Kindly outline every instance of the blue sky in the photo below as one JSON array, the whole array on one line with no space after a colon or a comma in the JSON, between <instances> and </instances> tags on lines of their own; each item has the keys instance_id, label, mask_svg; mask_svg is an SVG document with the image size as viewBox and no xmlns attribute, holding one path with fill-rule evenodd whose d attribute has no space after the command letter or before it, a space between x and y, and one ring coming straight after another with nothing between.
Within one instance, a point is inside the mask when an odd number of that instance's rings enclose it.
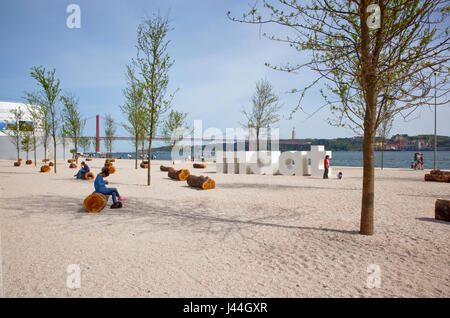
<instances>
[{"instance_id":1,"label":"blue sky","mask_svg":"<svg viewBox=\"0 0 450 318\"><path fill-rule=\"evenodd\" d=\"M125 66L136 53L136 29L142 19L159 11L164 14L170 9L170 18L174 29L169 35L170 42L169 53L176 61L170 73L170 90L179 89L173 104L174 109L189 113L188 119L191 126L196 119L203 119L203 127L218 127L224 131L226 127L236 127L243 121L242 106L249 107L256 81L264 77L271 81L283 104L281 121L279 125L281 138L289 138L294 126L298 138L314 137L319 138L349 137L355 135L352 131L327 125L328 109L324 109L311 118L301 112L294 115L292 120L287 119L291 109L296 105L297 97L282 93L294 88L302 88L312 78L310 73L292 74L276 72L264 66L265 62L276 63L302 61L305 57L282 44L267 40L260 35L271 28L232 22L226 17L227 10L239 15L248 8L248 2L236 0L194 0L144 1L140 0L120 1L87 0L81 1L44 0L11 0L0 2L0 101L23 101L24 90L33 91L36 85L30 78L29 73L32 66L42 65L48 68L55 68L64 90L79 96L79 106L84 116L89 119L85 130L88 135L95 134L95 115L109 112L120 122L125 122L118 106L123 103L122 90L125 86ZM433 112L428 107L416 112L413 120L397 119L392 133L406 133L410 135L433 132ZM66 25L66 7L73 2L81 7L81 29L69 29ZM450 105L440 107L438 118L438 134L450 135L450 125L444 124L450 117ZM312 112L324 103L317 89L310 92L305 99L306 112ZM116 151L124 151L131 148L125 141L116 144ZM119 128L119 135L126 135L123 129Z\"/></svg>"}]
</instances>

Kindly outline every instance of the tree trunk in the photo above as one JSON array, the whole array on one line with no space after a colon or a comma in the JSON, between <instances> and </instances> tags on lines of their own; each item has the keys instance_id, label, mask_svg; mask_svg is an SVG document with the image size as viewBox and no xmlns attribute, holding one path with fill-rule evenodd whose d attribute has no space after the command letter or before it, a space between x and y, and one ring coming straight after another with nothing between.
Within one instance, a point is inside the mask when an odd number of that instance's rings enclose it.
<instances>
[{"instance_id":1,"label":"tree trunk","mask_svg":"<svg viewBox=\"0 0 450 318\"><path fill-rule=\"evenodd\" d=\"M65 163L65 142L64 137L62 141L63 149L63 160Z\"/></svg>"},{"instance_id":2,"label":"tree trunk","mask_svg":"<svg viewBox=\"0 0 450 318\"><path fill-rule=\"evenodd\" d=\"M381 170L383 170L384 160L384 151L385 139L386 138L382 137L382 142L381 157Z\"/></svg>"},{"instance_id":3,"label":"tree trunk","mask_svg":"<svg viewBox=\"0 0 450 318\"><path fill-rule=\"evenodd\" d=\"M135 169L138 169L138 149L139 143L138 136L136 136L135 151Z\"/></svg>"},{"instance_id":4,"label":"tree trunk","mask_svg":"<svg viewBox=\"0 0 450 318\"><path fill-rule=\"evenodd\" d=\"M153 117L152 115L152 120L151 122L149 138L148 153L148 166L147 181L147 185L150 186L151 184L151 149L153 132L154 126Z\"/></svg>"},{"instance_id":5,"label":"tree trunk","mask_svg":"<svg viewBox=\"0 0 450 318\"><path fill-rule=\"evenodd\" d=\"M215 188L215 181L211 179L208 178L210 177L199 176L189 175L187 179L186 180L189 186L199 188L204 190L213 189Z\"/></svg>"},{"instance_id":6,"label":"tree trunk","mask_svg":"<svg viewBox=\"0 0 450 318\"><path fill-rule=\"evenodd\" d=\"M54 171L55 175L57 171L56 165L57 151L57 144L56 137L55 133L53 134L54 146Z\"/></svg>"},{"instance_id":7,"label":"tree trunk","mask_svg":"<svg viewBox=\"0 0 450 318\"><path fill-rule=\"evenodd\" d=\"M77 146L78 142L78 138L76 136L75 139L75 143L74 147L75 145L75 150L74 154L77 165L78 163L78 155L77 157L78 150Z\"/></svg>"},{"instance_id":8,"label":"tree trunk","mask_svg":"<svg viewBox=\"0 0 450 318\"><path fill-rule=\"evenodd\" d=\"M35 167L37 166L36 157L37 159L36 148L36 138L34 130L33 131L33 141L34 155L34 159Z\"/></svg>"},{"instance_id":9,"label":"tree trunk","mask_svg":"<svg viewBox=\"0 0 450 318\"><path fill-rule=\"evenodd\" d=\"M374 231L374 226L373 222L374 216L374 167L375 169L374 160L374 134L369 131L364 131L363 152L363 178L362 201L361 214L360 233L364 235L372 235Z\"/></svg>"},{"instance_id":10,"label":"tree trunk","mask_svg":"<svg viewBox=\"0 0 450 318\"><path fill-rule=\"evenodd\" d=\"M17 162L19 162L20 154L20 140L19 135L16 140L17 140Z\"/></svg>"}]
</instances>

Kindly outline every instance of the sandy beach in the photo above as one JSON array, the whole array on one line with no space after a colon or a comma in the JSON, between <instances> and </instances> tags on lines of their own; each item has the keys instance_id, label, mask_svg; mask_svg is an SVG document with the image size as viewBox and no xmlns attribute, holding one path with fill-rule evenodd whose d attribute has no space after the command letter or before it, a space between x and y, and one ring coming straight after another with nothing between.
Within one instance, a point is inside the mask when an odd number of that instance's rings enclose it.
<instances>
[{"instance_id":1,"label":"sandy beach","mask_svg":"<svg viewBox=\"0 0 450 318\"><path fill-rule=\"evenodd\" d=\"M333 167L333 177L328 180L312 177L215 174L215 165L211 164L204 170L193 169L191 163L176 164L178 168L188 168L192 174L209 176L216 181L216 190L201 191L188 187L186 183L171 180L158 168L162 161L152 161L152 186L146 186L146 169L134 170L134 160L116 160L117 172L108 178L112 187L117 187L126 200L122 209L110 209L108 205L101 213L89 214L83 209L83 199L93 191L93 181L83 181L72 178L76 171L60 160L57 173L38 173L40 165L13 167L13 161L2 160L0 164L2 206L0 212L1 250L4 297L450 297L450 222L434 221L434 205L437 198L450 199L450 184L423 181L424 172L401 169L376 169L375 236L363 236L358 233L360 216L362 168ZM70 289L66 287L67 266L75 263L81 268L81 289ZM377 264L381 270L381 288L367 288L367 266ZM95 159L89 165L96 174L100 171L105 159ZM344 180L336 180L337 171L343 171Z\"/></svg>"}]
</instances>

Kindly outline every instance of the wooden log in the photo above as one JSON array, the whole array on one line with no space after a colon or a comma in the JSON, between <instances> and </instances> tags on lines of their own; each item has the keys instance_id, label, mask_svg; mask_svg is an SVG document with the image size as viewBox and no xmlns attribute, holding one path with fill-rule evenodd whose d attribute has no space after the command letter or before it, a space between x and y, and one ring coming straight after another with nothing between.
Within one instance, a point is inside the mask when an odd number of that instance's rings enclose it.
<instances>
[{"instance_id":1,"label":"wooden log","mask_svg":"<svg viewBox=\"0 0 450 318\"><path fill-rule=\"evenodd\" d=\"M172 167L165 166L161 165L160 168L161 171L169 171Z\"/></svg>"},{"instance_id":2,"label":"wooden log","mask_svg":"<svg viewBox=\"0 0 450 318\"><path fill-rule=\"evenodd\" d=\"M142 162L140 165L141 168L148 169L148 164L146 164Z\"/></svg>"},{"instance_id":3,"label":"wooden log","mask_svg":"<svg viewBox=\"0 0 450 318\"><path fill-rule=\"evenodd\" d=\"M32 164L32 160L27 160L26 163L27 165L31 165Z\"/></svg>"},{"instance_id":4,"label":"wooden log","mask_svg":"<svg viewBox=\"0 0 450 318\"><path fill-rule=\"evenodd\" d=\"M88 172L84 174L84 179L87 180L93 180L95 177L93 173L92 172Z\"/></svg>"},{"instance_id":5,"label":"wooden log","mask_svg":"<svg viewBox=\"0 0 450 318\"><path fill-rule=\"evenodd\" d=\"M54 164L53 162L49 162L49 165L50 167L55 165Z\"/></svg>"},{"instance_id":6,"label":"wooden log","mask_svg":"<svg viewBox=\"0 0 450 318\"><path fill-rule=\"evenodd\" d=\"M215 182L214 180L207 177L201 176L189 175L188 179L187 177L187 182L190 187L194 187L199 188L205 190L214 189L215 187Z\"/></svg>"},{"instance_id":7,"label":"wooden log","mask_svg":"<svg viewBox=\"0 0 450 318\"><path fill-rule=\"evenodd\" d=\"M432 175L450 175L450 171L435 170L431 170L430 173Z\"/></svg>"},{"instance_id":8,"label":"wooden log","mask_svg":"<svg viewBox=\"0 0 450 318\"><path fill-rule=\"evenodd\" d=\"M424 179L426 181L447 182L450 182L450 175L442 174L425 174Z\"/></svg>"},{"instance_id":9,"label":"wooden log","mask_svg":"<svg viewBox=\"0 0 450 318\"><path fill-rule=\"evenodd\" d=\"M435 219L440 220L442 220L450 222L450 200L447 200L437 199L435 205Z\"/></svg>"},{"instance_id":10,"label":"wooden log","mask_svg":"<svg viewBox=\"0 0 450 318\"><path fill-rule=\"evenodd\" d=\"M190 174L189 170L185 169L176 170L172 168L171 167L168 171L168 177L181 181L185 181L189 176Z\"/></svg>"},{"instance_id":11,"label":"wooden log","mask_svg":"<svg viewBox=\"0 0 450 318\"><path fill-rule=\"evenodd\" d=\"M115 161L115 159L110 159L110 162L114 163Z\"/></svg>"},{"instance_id":12,"label":"wooden log","mask_svg":"<svg viewBox=\"0 0 450 318\"><path fill-rule=\"evenodd\" d=\"M71 163L69 166L69 168L77 168L77 165L75 163Z\"/></svg>"},{"instance_id":13,"label":"wooden log","mask_svg":"<svg viewBox=\"0 0 450 318\"><path fill-rule=\"evenodd\" d=\"M194 168L198 168L202 169L206 168L206 165L202 163L203 164L194 163L193 166Z\"/></svg>"},{"instance_id":14,"label":"wooden log","mask_svg":"<svg viewBox=\"0 0 450 318\"><path fill-rule=\"evenodd\" d=\"M40 171L46 173L44 172L49 172L51 170L50 166L46 165L45 165L41 166L41 167Z\"/></svg>"},{"instance_id":15,"label":"wooden log","mask_svg":"<svg viewBox=\"0 0 450 318\"><path fill-rule=\"evenodd\" d=\"M43 159L42 162L45 163L49 161L49 159Z\"/></svg>"},{"instance_id":16,"label":"wooden log","mask_svg":"<svg viewBox=\"0 0 450 318\"><path fill-rule=\"evenodd\" d=\"M86 161L92 161L92 158L86 158Z\"/></svg>"},{"instance_id":17,"label":"wooden log","mask_svg":"<svg viewBox=\"0 0 450 318\"><path fill-rule=\"evenodd\" d=\"M17 161L19 162L14 162L14 166L18 166L17 167L21 165L21 161Z\"/></svg>"},{"instance_id":18,"label":"wooden log","mask_svg":"<svg viewBox=\"0 0 450 318\"><path fill-rule=\"evenodd\" d=\"M22 158L19 158L18 161L21 162L22 160Z\"/></svg>"},{"instance_id":19,"label":"wooden log","mask_svg":"<svg viewBox=\"0 0 450 318\"><path fill-rule=\"evenodd\" d=\"M143 160L142 163L147 164L148 164L148 160Z\"/></svg>"},{"instance_id":20,"label":"wooden log","mask_svg":"<svg viewBox=\"0 0 450 318\"><path fill-rule=\"evenodd\" d=\"M106 205L108 201L109 197L109 195L101 194L103 193L94 192L87 197L86 197L83 203L84 206L87 212L92 213L96 213L101 211Z\"/></svg>"}]
</instances>

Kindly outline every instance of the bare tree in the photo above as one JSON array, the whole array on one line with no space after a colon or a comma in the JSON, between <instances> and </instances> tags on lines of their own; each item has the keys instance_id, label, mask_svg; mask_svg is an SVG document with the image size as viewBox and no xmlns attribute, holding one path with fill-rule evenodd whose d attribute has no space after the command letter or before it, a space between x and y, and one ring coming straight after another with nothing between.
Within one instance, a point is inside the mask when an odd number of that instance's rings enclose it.
<instances>
[{"instance_id":1,"label":"bare tree","mask_svg":"<svg viewBox=\"0 0 450 318\"><path fill-rule=\"evenodd\" d=\"M104 134L105 134L104 140L106 151L110 158L112 156L112 152L114 137L115 137L116 129L113 117L109 114L105 114L105 118Z\"/></svg>"},{"instance_id":2,"label":"bare tree","mask_svg":"<svg viewBox=\"0 0 450 318\"><path fill-rule=\"evenodd\" d=\"M37 164L37 160L36 156L37 152L36 149L38 142L39 139L44 148L44 160L47 160L47 154L49 138L51 133L51 127L49 114L48 109L45 104L37 104L41 101L38 97L40 93L29 93L25 92L27 102L26 106L28 111L31 116L33 123L33 141L34 153L35 167Z\"/></svg>"},{"instance_id":3,"label":"bare tree","mask_svg":"<svg viewBox=\"0 0 450 318\"><path fill-rule=\"evenodd\" d=\"M22 138L24 133L22 127L21 122L23 121L24 113L20 106L19 107L10 111L12 119L12 121L7 121L6 127L5 131L11 141L16 148L17 152L17 161L18 163L20 157L21 141Z\"/></svg>"},{"instance_id":4,"label":"bare tree","mask_svg":"<svg viewBox=\"0 0 450 318\"><path fill-rule=\"evenodd\" d=\"M61 96L61 100L63 104L63 108L61 114L62 120L64 124L63 127L63 135L68 136L72 141L74 145L74 154L77 164L78 162L78 149L79 139L82 134L85 124L86 120L82 119L82 117L78 107L78 99L74 96L70 94L66 94L65 96Z\"/></svg>"},{"instance_id":5,"label":"bare tree","mask_svg":"<svg viewBox=\"0 0 450 318\"><path fill-rule=\"evenodd\" d=\"M429 94L433 86L431 82L434 70L439 71L449 60L448 13L447 0L360 0L317 0L307 4L302 4L295 0L263 0L261 8L255 5L241 18L230 18L236 21L255 24L273 23L288 30L289 34L281 36L265 35L269 38L286 44L309 58L305 64L289 64L271 67L276 70L295 73L305 69L311 69L317 76L305 88L291 90L300 94L299 103L293 112L302 108L302 98L308 89L320 83L326 88L321 91L326 103L337 118L334 123L342 126L347 125L360 127L364 133L363 148L363 178L360 233L371 236L374 232L374 202L375 198L374 155L374 145L377 128L383 120L382 104L384 100L396 101L396 107L384 115L390 117L400 113L406 116L418 107L435 102ZM441 93L441 104L446 103L446 93L445 80L443 77L436 87Z\"/></svg>"},{"instance_id":6,"label":"bare tree","mask_svg":"<svg viewBox=\"0 0 450 318\"><path fill-rule=\"evenodd\" d=\"M48 129L53 139L53 143L54 149L53 153L55 166L54 167L54 172L57 173L57 167L56 163L57 155L57 140L56 138L58 126L58 104L61 91L60 86L60 80L55 77L55 69L48 71L42 66L37 67L32 67L30 74L32 78L36 80L38 85L41 88L35 93L28 93L27 95L29 100L34 104L38 105L43 108L42 116L45 116L45 129ZM44 143L48 143L48 135L44 136ZM46 130L44 134L47 134Z\"/></svg>"},{"instance_id":7,"label":"bare tree","mask_svg":"<svg viewBox=\"0 0 450 318\"><path fill-rule=\"evenodd\" d=\"M262 79L256 82L256 91L252 98L252 107L250 111L247 111L244 107L243 113L248 123L246 124L254 126L256 134L256 138L257 150L259 150L259 146L260 128L268 128L279 121L279 112L281 108L279 104L279 97L273 92L273 88L271 84L268 80Z\"/></svg>"},{"instance_id":8,"label":"bare tree","mask_svg":"<svg viewBox=\"0 0 450 318\"><path fill-rule=\"evenodd\" d=\"M88 152L91 145L91 141L86 137L82 137L80 138L79 139L79 146L83 151L84 153Z\"/></svg>"},{"instance_id":9,"label":"bare tree","mask_svg":"<svg viewBox=\"0 0 450 318\"><path fill-rule=\"evenodd\" d=\"M166 144L173 148L177 142L181 140L188 135L190 131L185 122L186 116L187 118L187 113L171 110L168 116L164 122L162 129L162 136L165 140Z\"/></svg>"},{"instance_id":10,"label":"bare tree","mask_svg":"<svg viewBox=\"0 0 450 318\"><path fill-rule=\"evenodd\" d=\"M145 20L138 28L137 35L137 57L132 61L138 73L137 81L143 89L145 98L144 108L146 116L145 122L149 124L147 131L148 147L148 160L147 185L151 185L151 154L152 140L160 122L160 116L170 108L174 93L168 96L169 71L174 63L167 53L169 42L166 38L170 29L168 17L163 17L159 14L153 18Z\"/></svg>"}]
</instances>

